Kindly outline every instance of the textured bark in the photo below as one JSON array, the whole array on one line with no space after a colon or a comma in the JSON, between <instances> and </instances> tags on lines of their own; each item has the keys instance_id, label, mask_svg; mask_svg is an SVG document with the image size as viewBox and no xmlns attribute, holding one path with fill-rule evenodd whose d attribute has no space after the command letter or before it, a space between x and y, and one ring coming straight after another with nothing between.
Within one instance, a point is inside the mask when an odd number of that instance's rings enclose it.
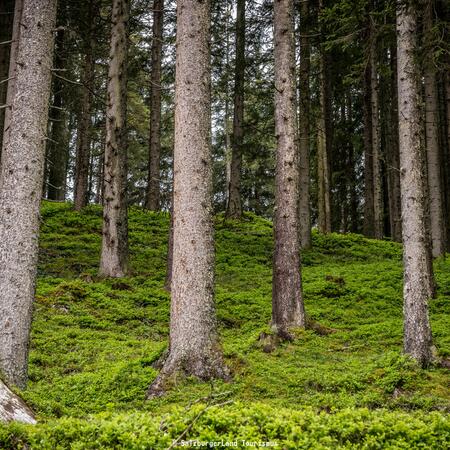
<instances>
[{"instance_id":1,"label":"textured bark","mask_svg":"<svg viewBox=\"0 0 450 450\"><path fill-rule=\"evenodd\" d=\"M317 128L317 160L318 182L318 224L319 230L323 233L327 233L331 232L331 210L330 187L330 166L329 155L330 143L329 141L331 128L329 122L328 94L326 74L326 56L323 47L320 52L319 67L319 116ZM323 1L319 0L319 12L323 7Z\"/></svg>"},{"instance_id":2,"label":"textured bark","mask_svg":"<svg viewBox=\"0 0 450 450\"><path fill-rule=\"evenodd\" d=\"M301 22L300 41L299 89L299 195L299 236L301 248L306 249L311 248L311 224L310 201L310 164L309 157L310 135L310 45L308 34L309 32L309 0L301 2L300 18Z\"/></svg>"},{"instance_id":3,"label":"textured bark","mask_svg":"<svg viewBox=\"0 0 450 450\"><path fill-rule=\"evenodd\" d=\"M427 157L428 180L430 225L432 244L432 254L434 258L445 254L445 242L444 203L442 189L442 183L441 164L439 140L439 117L436 76L433 61L426 60L424 70L425 112L426 153ZM433 0L427 0L425 11L424 24L424 31L426 35L432 32L433 22Z\"/></svg>"},{"instance_id":4,"label":"textured bark","mask_svg":"<svg viewBox=\"0 0 450 450\"><path fill-rule=\"evenodd\" d=\"M279 0L274 3L274 46L275 68L275 121L277 144L276 158L274 226L275 248L273 262L272 325L280 335L288 333L291 327L305 327L305 314L301 288L300 260L298 232L298 192L299 170L297 146L296 100L294 31L293 26L293 0Z\"/></svg>"},{"instance_id":5,"label":"textured bark","mask_svg":"<svg viewBox=\"0 0 450 450\"><path fill-rule=\"evenodd\" d=\"M177 12L175 112L173 230L173 256L171 294L170 351L160 374L150 387L147 396L152 397L164 394L168 379L178 371L204 380L216 377L225 378L229 375L223 361L218 339L214 299L214 256L212 196L212 166L210 132L210 17L210 1L178 0Z\"/></svg>"},{"instance_id":6,"label":"textured bark","mask_svg":"<svg viewBox=\"0 0 450 450\"><path fill-rule=\"evenodd\" d=\"M426 198L427 190L425 172L420 106L419 104L421 96L419 85L419 77L413 54L415 50L417 29L415 13L411 6L398 6L397 15L398 77L399 137L400 153L402 222L404 253L404 351L424 366L430 363L432 358L432 340L428 314L428 300L432 297L430 276L432 272L428 255L429 240L427 235Z\"/></svg>"},{"instance_id":7,"label":"textured bark","mask_svg":"<svg viewBox=\"0 0 450 450\"><path fill-rule=\"evenodd\" d=\"M74 191L74 209L79 211L88 204L88 188L89 166L91 147L92 120L91 118L94 87L95 65L93 51L95 44L94 28L95 26L95 15L97 11L97 0L90 0L88 6L88 18L89 22L87 35L85 39L83 73L82 78L83 82L82 91L81 110L77 135L77 144L75 170Z\"/></svg>"},{"instance_id":8,"label":"textured bark","mask_svg":"<svg viewBox=\"0 0 450 450\"><path fill-rule=\"evenodd\" d=\"M127 94L127 63L129 4L128 0L113 0L112 23L108 80L106 124L106 142L104 160L103 217L103 233L100 267L100 274L103 276L116 278L125 276L127 271L128 249L128 227L126 191L127 187L127 149L126 126Z\"/></svg>"},{"instance_id":9,"label":"textured bark","mask_svg":"<svg viewBox=\"0 0 450 450\"><path fill-rule=\"evenodd\" d=\"M3 0L0 4L0 43L12 40L12 30L14 14L14 1L10 0ZM5 81L8 79L9 67L10 45L4 44L0 46L0 106L2 106L6 103L6 99L8 83ZM5 109L0 107L0 156L1 156L4 122Z\"/></svg>"},{"instance_id":10,"label":"textured bark","mask_svg":"<svg viewBox=\"0 0 450 450\"><path fill-rule=\"evenodd\" d=\"M446 224L447 230L446 234L447 240L447 251L450 252L450 163L449 165L450 157L450 74L447 72L444 76L444 88L443 86L444 94L445 110L446 124L446 128L444 132L445 137L444 138L447 145L445 146L446 152L444 159L444 164L445 174L444 185L446 212Z\"/></svg>"},{"instance_id":11,"label":"textured bark","mask_svg":"<svg viewBox=\"0 0 450 450\"><path fill-rule=\"evenodd\" d=\"M153 37L151 55L152 64L151 69L151 90L150 123L149 155L148 174L148 182L146 204L146 208L150 210L155 211L159 209L160 189L160 164L161 142L161 76L162 54L163 32L163 16L164 0L154 0L153 5Z\"/></svg>"},{"instance_id":12,"label":"textured bark","mask_svg":"<svg viewBox=\"0 0 450 450\"><path fill-rule=\"evenodd\" d=\"M388 115L388 124L387 122L388 135L386 155L387 161L387 171L388 191L389 207L390 229L391 236L394 241L398 242L402 242L401 217L400 172L398 130L398 109L397 80L397 51L395 45L391 47L391 54L390 63L391 69L390 100Z\"/></svg>"},{"instance_id":13,"label":"textured bark","mask_svg":"<svg viewBox=\"0 0 450 450\"><path fill-rule=\"evenodd\" d=\"M371 29L370 69L371 71L371 123L372 131L371 136L372 140L371 145L372 156L373 198L374 232L373 234L376 239L383 239L383 199L381 163L382 156L381 153L381 134L379 110L379 86L377 69L378 65L377 56L375 31L372 24Z\"/></svg>"},{"instance_id":14,"label":"textured bark","mask_svg":"<svg viewBox=\"0 0 450 450\"><path fill-rule=\"evenodd\" d=\"M35 424L36 420L33 413L23 400L15 394L0 380L0 423L19 422L30 424Z\"/></svg>"},{"instance_id":15,"label":"textured bark","mask_svg":"<svg viewBox=\"0 0 450 450\"><path fill-rule=\"evenodd\" d=\"M7 108L4 109L4 120L2 142L2 150L9 143L9 139L11 115L11 111L15 90L17 70L17 58L18 48L21 31L21 20L24 0L15 0L13 28L12 33L12 41L9 54L9 66L7 90L6 102Z\"/></svg>"},{"instance_id":16,"label":"textured bark","mask_svg":"<svg viewBox=\"0 0 450 450\"><path fill-rule=\"evenodd\" d=\"M244 134L243 128L244 114L244 90L245 68L245 0L237 0L236 39L236 55L235 76L234 99L233 133L232 138L232 148L229 184L226 215L227 217L239 219L242 215L242 209L240 187L241 177L242 155L243 140Z\"/></svg>"},{"instance_id":17,"label":"textured bark","mask_svg":"<svg viewBox=\"0 0 450 450\"><path fill-rule=\"evenodd\" d=\"M54 76L53 83L53 106L50 111L51 131L51 138L48 143L48 156L47 158L49 166L48 173L48 199L60 201L64 201L65 197L66 176L68 153L67 115L64 109L64 98L63 94L64 86L63 80ZM57 69L64 69L65 61L66 57L64 49L64 29L59 29L56 33L54 67Z\"/></svg>"},{"instance_id":18,"label":"textured bark","mask_svg":"<svg viewBox=\"0 0 450 450\"><path fill-rule=\"evenodd\" d=\"M374 193L373 170L372 137L372 125L371 102L371 69L369 64L365 69L363 76L363 115L364 137L364 215L363 232L365 236L374 237Z\"/></svg>"},{"instance_id":19,"label":"textured bark","mask_svg":"<svg viewBox=\"0 0 450 450\"><path fill-rule=\"evenodd\" d=\"M35 288L35 281L38 251L39 211L43 178L46 127L48 116L48 105L50 92L53 45L53 30L55 25L56 7L56 0L25 0L21 22L22 26L17 59L16 89L21 95L14 96L10 121L9 137L3 148L0 189L0 291L2 295L0 302L0 369L7 383L24 387L27 379L28 346Z\"/></svg>"}]
</instances>

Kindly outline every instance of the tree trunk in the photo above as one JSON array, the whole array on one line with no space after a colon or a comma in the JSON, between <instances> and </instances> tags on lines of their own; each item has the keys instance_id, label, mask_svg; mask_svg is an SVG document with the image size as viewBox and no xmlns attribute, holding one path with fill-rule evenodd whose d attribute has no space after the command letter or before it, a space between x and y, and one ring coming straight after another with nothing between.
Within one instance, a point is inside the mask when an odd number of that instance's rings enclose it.
<instances>
[{"instance_id":1,"label":"tree trunk","mask_svg":"<svg viewBox=\"0 0 450 450\"><path fill-rule=\"evenodd\" d=\"M387 166L388 190L390 226L391 238L397 242L402 242L401 219L400 169L399 154L398 114L397 75L397 49L395 44L391 48L390 62L391 72L389 110L387 114L388 120L387 127L388 131L387 148L386 152Z\"/></svg>"},{"instance_id":2,"label":"tree trunk","mask_svg":"<svg viewBox=\"0 0 450 450\"><path fill-rule=\"evenodd\" d=\"M154 0L153 5L153 35L151 55L152 62L151 71L151 90L150 123L149 155L148 176L148 182L146 204L146 208L153 211L159 210L160 196L160 164L161 142L161 75L162 55L163 33L163 18L164 0Z\"/></svg>"},{"instance_id":3,"label":"tree trunk","mask_svg":"<svg viewBox=\"0 0 450 450\"><path fill-rule=\"evenodd\" d=\"M326 59L325 50L321 47L319 65L319 114L317 136L317 159L318 181L318 222L319 230L323 233L327 233L331 232L331 212L330 189L330 179L329 144L328 139L330 135L329 117L328 104L326 72ZM323 1L319 0L319 14L323 8Z\"/></svg>"},{"instance_id":4,"label":"tree trunk","mask_svg":"<svg viewBox=\"0 0 450 450\"><path fill-rule=\"evenodd\" d=\"M428 300L432 297L430 276L433 270L429 266L426 206L426 173L421 125L419 75L413 55L416 49L416 37L417 29L415 13L412 6L404 6L399 5L397 14L398 79L399 137L401 177L401 196L404 263L404 351L413 357L422 365L428 365L432 359L432 340L428 314Z\"/></svg>"},{"instance_id":5,"label":"tree trunk","mask_svg":"<svg viewBox=\"0 0 450 450\"><path fill-rule=\"evenodd\" d=\"M74 210L79 211L88 204L88 188L89 164L91 149L91 141L92 125L91 120L93 95L94 89L95 64L93 50L95 43L94 35L95 31L95 17L97 10L97 0L90 0L88 6L88 13L87 18L89 22L85 44L83 73L82 77L83 83L82 89L81 110L77 135L77 144L75 169L74 192Z\"/></svg>"},{"instance_id":6,"label":"tree trunk","mask_svg":"<svg viewBox=\"0 0 450 450\"><path fill-rule=\"evenodd\" d=\"M377 69L378 65L376 47L376 38L373 24L371 24L370 72L371 80L371 121L372 131L371 136L372 140L371 144L372 158L373 195L374 235L376 239L383 239L383 225L384 221L383 206L382 176L381 167L381 135L379 111L379 86Z\"/></svg>"},{"instance_id":7,"label":"tree trunk","mask_svg":"<svg viewBox=\"0 0 450 450\"><path fill-rule=\"evenodd\" d=\"M245 69L245 0L237 0L236 39L236 55L235 78L234 101L233 131L232 142L232 150L230 172L230 176L226 216L230 218L240 219L242 215L242 206L240 188L241 176L242 156L243 138L244 134L243 130L244 112L244 91Z\"/></svg>"},{"instance_id":8,"label":"tree trunk","mask_svg":"<svg viewBox=\"0 0 450 450\"><path fill-rule=\"evenodd\" d=\"M432 254L434 258L445 254L445 228L443 208L442 181L440 152L439 139L439 119L436 74L434 68L433 61L426 60L424 67L424 82L425 100L426 146L428 178L430 225L432 244ZM433 0L428 0L425 8L424 29L425 36L432 32L433 22Z\"/></svg>"},{"instance_id":9,"label":"tree trunk","mask_svg":"<svg viewBox=\"0 0 450 450\"><path fill-rule=\"evenodd\" d=\"M6 423L14 421L31 424L36 424L36 420L33 413L23 400L15 394L0 380L0 423Z\"/></svg>"},{"instance_id":10,"label":"tree trunk","mask_svg":"<svg viewBox=\"0 0 450 450\"><path fill-rule=\"evenodd\" d=\"M297 147L295 56L293 20L293 0L281 0L274 3L274 33L275 81L275 121L277 144L275 186L275 204L274 227L275 247L273 263L272 325L281 336L289 332L290 327L305 327L305 314L301 288L301 281L298 232L298 192L299 170Z\"/></svg>"},{"instance_id":11,"label":"tree trunk","mask_svg":"<svg viewBox=\"0 0 450 450\"><path fill-rule=\"evenodd\" d=\"M446 234L447 240L447 251L450 251L450 166L449 162L450 158L450 75L448 72L444 74L444 95L445 109L446 125L445 136L446 144L445 148L447 153L445 154L446 158L444 159L445 179L444 183L445 189L446 220L446 224L447 230Z\"/></svg>"},{"instance_id":12,"label":"tree trunk","mask_svg":"<svg viewBox=\"0 0 450 450\"><path fill-rule=\"evenodd\" d=\"M299 142L299 236L301 248L306 249L311 248L311 224L310 201L310 164L309 157L310 135L310 90L309 86L310 80L310 44L308 35L309 31L309 1L306 0L301 3L300 18L301 23L300 34L300 55L299 78Z\"/></svg>"},{"instance_id":13,"label":"tree trunk","mask_svg":"<svg viewBox=\"0 0 450 450\"><path fill-rule=\"evenodd\" d=\"M66 175L68 152L67 119L63 95L64 87L63 81L59 78L55 76L53 80L53 106L50 111L50 118L51 138L48 143L48 162L49 164L47 197L51 200L64 201L65 197ZM64 29L59 29L56 34L54 67L59 70L64 68L66 56L64 50Z\"/></svg>"},{"instance_id":14,"label":"tree trunk","mask_svg":"<svg viewBox=\"0 0 450 450\"><path fill-rule=\"evenodd\" d=\"M12 40L12 28L14 16L14 0L5 0L0 3L0 43L4 43ZM0 106L3 106L6 102L8 82L7 82L9 70L9 63L10 49L11 45L5 44L0 44ZM5 109L0 107L0 157L1 153L3 136Z\"/></svg>"},{"instance_id":15,"label":"tree trunk","mask_svg":"<svg viewBox=\"0 0 450 450\"><path fill-rule=\"evenodd\" d=\"M4 146L0 187L0 257L2 263L0 271L0 290L2 297L0 304L0 370L8 383L24 388L27 378L28 348L35 288L35 281L38 251L38 238L40 221L39 214L43 176L46 128L48 117L48 105L50 92L53 45L53 31L55 26L56 8L56 0L25 0L21 21L22 27L17 59L16 83L15 90L21 94L13 97L8 138Z\"/></svg>"},{"instance_id":16,"label":"tree trunk","mask_svg":"<svg viewBox=\"0 0 450 450\"><path fill-rule=\"evenodd\" d=\"M210 57L210 0L179 0L177 7L175 114L173 221L173 256L171 293L170 352L159 375L147 392L148 398L164 394L168 377L180 371L204 380L215 378L226 378L229 372L224 365L218 339L214 299L214 249L212 197L212 166L210 132L210 84L211 80Z\"/></svg>"},{"instance_id":17,"label":"tree trunk","mask_svg":"<svg viewBox=\"0 0 450 450\"><path fill-rule=\"evenodd\" d=\"M17 58L18 48L21 31L21 20L23 8L23 0L15 0L13 28L12 33L12 40L9 55L9 65L8 78L6 102L7 107L4 110L4 120L2 140L2 150L9 144L9 139L11 115L11 111L15 90L17 70Z\"/></svg>"},{"instance_id":18,"label":"tree trunk","mask_svg":"<svg viewBox=\"0 0 450 450\"><path fill-rule=\"evenodd\" d=\"M106 124L106 142L104 160L103 222L103 233L100 267L100 274L103 276L116 278L125 276L127 271L128 249L128 225L126 192L127 188L127 148L126 125L127 97L127 63L129 4L128 0L113 0L110 52L110 58L108 80Z\"/></svg>"}]
</instances>

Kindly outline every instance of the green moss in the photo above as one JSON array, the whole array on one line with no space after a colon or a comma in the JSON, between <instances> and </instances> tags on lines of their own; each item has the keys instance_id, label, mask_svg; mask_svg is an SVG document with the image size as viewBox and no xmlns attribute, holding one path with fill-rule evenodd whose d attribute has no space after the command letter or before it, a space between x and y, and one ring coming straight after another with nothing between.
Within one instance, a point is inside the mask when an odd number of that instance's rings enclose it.
<instances>
[{"instance_id":1,"label":"green moss","mask_svg":"<svg viewBox=\"0 0 450 450\"><path fill-rule=\"evenodd\" d=\"M423 448L440 448L438 431L448 435L448 422L437 411L448 412L450 407L449 369L434 367L424 371L402 356L402 295L401 246L393 242L370 240L358 235L313 234L313 249L303 253L303 287L306 306L311 321L334 332L321 334L311 329L297 333L294 342L281 343L268 353L258 340L262 332L270 333L272 236L271 222L247 213L242 221L230 221L219 215L216 219L216 299L221 338L226 360L235 375L231 383L215 382L214 391L243 402L216 411L208 410L192 429L191 438L208 439L232 437L278 439L287 448L349 448L357 441L363 448L413 448L423 438ZM132 207L130 215L131 274L120 282L97 277L101 237L101 208L92 205L80 213L72 212L70 204L44 203L39 272L30 356L30 383L23 395L36 411L42 424L37 427L0 427L0 448L13 448L19 442L32 443L32 448L164 448L181 432L197 410L182 408L210 394L210 385L191 379L183 380L163 398L145 402L145 390L158 373L153 364L167 347L169 327L169 296L164 287L169 219L167 213L150 213ZM440 356L450 356L450 260L440 258L435 265L439 296L429 304L433 333ZM169 419L168 432L159 428L164 413L170 413Z\"/></svg>"}]
</instances>

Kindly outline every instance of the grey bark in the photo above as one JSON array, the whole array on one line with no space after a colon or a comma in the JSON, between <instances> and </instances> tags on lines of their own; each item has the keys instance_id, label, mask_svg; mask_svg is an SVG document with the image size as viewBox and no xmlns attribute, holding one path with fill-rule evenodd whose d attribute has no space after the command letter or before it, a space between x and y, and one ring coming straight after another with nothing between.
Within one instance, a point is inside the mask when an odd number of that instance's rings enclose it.
<instances>
[{"instance_id":1,"label":"grey bark","mask_svg":"<svg viewBox=\"0 0 450 450\"><path fill-rule=\"evenodd\" d=\"M4 120L2 142L2 151L9 141L11 111L13 99L15 92L17 65L17 57L19 42L21 31L21 20L24 0L15 0L13 28L12 33L12 42L10 47L8 80L6 102L7 108L4 109Z\"/></svg>"},{"instance_id":2,"label":"grey bark","mask_svg":"<svg viewBox=\"0 0 450 450\"><path fill-rule=\"evenodd\" d=\"M402 242L401 217L400 171L398 131L398 115L397 74L397 53L396 44L391 47L390 65L391 69L390 92L391 96L388 114L388 121L387 125L388 133L388 146L386 151L387 167L388 194L389 206L390 228L391 236L394 241L398 242Z\"/></svg>"},{"instance_id":3,"label":"grey bark","mask_svg":"<svg viewBox=\"0 0 450 450\"><path fill-rule=\"evenodd\" d=\"M0 278L0 369L6 382L21 387L25 387L27 375L28 348L33 305L38 251L39 213L43 176L46 128L48 117L48 105L50 92L53 45L53 30L55 25L56 7L56 0L25 0L21 22L22 26L17 59L16 83L15 90L21 94L13 97L8 139L4 144L0 185Z\"/></svg>"},{"instance_id":4,"label":"grey bark","mask_svg":"<svg viewBox=\"0 0 450 450\"><path fill-rule=\"evenodd\" d=\"M127 188L127 148L126 125L127 97L127 66L129 4L128 0L113 0L112 23L110 50L110 58L108 79L106 125L106 142L104 158L103 209L103 234L100 264L100 275L116 278L125 276L127 271L128 249L128 225L126 192Z\"/></svg>"},{"instance_id":5,"label":"grey bark","mask_svg":"<svg viewBox=\"0 0 450 450\"><path fill-rule=\"evenodd\" d=\"M87 18L89 22L85 39L84 52L84 60L82 80L83 85L82 90L81 109L79 123L77 133L77 144L75 170L74 191L74 209L79 211L88 204L88 189L89 163L91 151L92 119L91 117L94 87L95 63L93 51L95 44L95 16L98 10L96 0L90 0L88 6L88 11Z\"/></svg>"},{"instance_id":6,"label":"grey bark","mask_svg":"<svg viewBox=\"0 0 450 450\"><path fill-rule=\"evenodd\" d=\"M434 258L445 254L445 232L444 213L443 209L444 205L442 186L441 161L439 139L439 117L436 75L433 62L426 59L424 67L425 116L426 149L428 176L428 180L430 223L430 227L432 243L432 254ZM434 1L428 0L425 8L424 27L425 37L432 32L433 22L433 11Z\"/></svg>"},{"instance_id":7,"label":"grey bark","mask_svg":"<svg viewBox=\"0 0 450 450\"><path fill-rule=\"evenodd\" d=\"M214 255L212 193L212 166L210 132L210 83L211 79L210 58L210 1L179 0L177 7L175 114L173 221L173 256L171 293L170 344L169 354L159 375L148 390L148 397L163 395L168 378L180 371L204 380L216 377L225 379L229 374L223 362L218 338L214 298Z\"/></svg>"},{"instance_id":8,"label":"grey bark","mask_svg":"<svg viewBox=\"0 0 450 450\"><path fill-rule=\"evenodd\" d=\"M300 17L301 24L300 41L299 87L299 206L299 236L301 248L306 249L311 248L311 224L310 201L310 164L309 157L310 135L310 44L308 35L309 31L309 0L301 2Z\"/></svg>"},{"instance_id":9,"label":"grey bark","mask_svg":"<svg viewBox=\"0 0 450 450\"><path fill-rule=\"evenodd\" d=\"M153 38L152 42L151 59L152 63L151 68L151 90L150 123L149 155L148 172L148 182L146 204L146 208L153 211L159 210L160 194L160 164L161 142L161 75L162 55L163 33L163 16L164 0L154 0L153 5Z\"/></svg>"},{"instance_id":10,"label":"grey bark","mask_svg":"<svg viewBox=\"0 0 450 450\"><path fill-rule=\"evenodd\" d=\"M372 125L371 102L371 73L370 62L365 69L363 76L363 115L364 137L364 215L363 232L365 236L374 237L374 193L373 170L372 137Z\"/></svg>"},{"instance_id":11,"label":"grey bark","mask_svg":"<svg viewBox=\"0 0 450 450\"><path fill-rule=\"evenodd\" d=\"M241 178L242 152L244 132L243 128L244 114L244 91L245 69L245 0L237 0L236 37L236 52L235 75L234 100L233 132L232 137L232 147L230 171L226 216L232 218L239 219L242 215L242 206L240 188Z\"/></svg>"},{"instance_id":12,"label":"grey bark","mask_svg":"<svg viewBox=\"0 0 450 450\"><path fill-rule=\"evenodd\" d=\"M5 0L0 3L0 43L12 40L12 30L14 15L14 1L10 0ZM0 107L6 103L6 99L8 83L5 81L8 79L9 67L10 45L2 44L4 45L0 45ZM4 122L5 109L1 107L0 112L0 157L1 153L3 136Z\"/></svg>"},{"instance_id":13,"label":"grey bark","mask_svg":"<svg viewBox=\"0 0 450 450\"><path fill-rule=\"evenodd\" d=\"M20 397L15 394L0 380L0 423L19 422L30 424L36 424L36 420L32 411L31 410Z\"/></svg>"},{"instance_id":14,"label":"grey bark","mask_svg":"<svg viewBox=\"0 0 450 450\"><path fill-rule=\"evenodd\" d=\"M319 116L317 128L317 160L318 182L318 224L319 230L323 233L327 233L331 232L331 206L330 191L331 187L330 182L330 164L329 157L330 143L329 141L331 128L329 122L328 92L326 75L327 65L325 51L322 47L320 51L319 66ZM319 0L319 13L323 8L323 1Z\"/></svg>"},{"instance_id":15,"label":"grey bark","mask_svg":"<svg viewBox=\"0 0 450 450\"><path fill-rule=\"evenodd\" d=\"M301 289L300 254L298 234L298 192L299 170L297 146L296 99L294 31L293 24L293 0L279 0L274 3L274 46L275 68L275 123L277 143L276 160L274 229L275 247L273 262L272 319L272 325L281 336L289 331L290 327L305 327L305 313Z\"/></svg>"},{"instance_id":16,"label":"grey bark","mask_svg":"<svg viewBox=\"0 0 450 450\"><path fill-rule=\"evenodd\" d=\"M401 178L401 197L403 238L404 286L403 290L404 302L404 351L425 367L432 359L432 339L428 313L428 301L432 296L432 269L428 255L429 251L429 240L427 235L426 198L427 191L426 182L420 106L419 76L414 57L414 52L417 44L416 39L417 28L415 12L410 4L404 6L399 5L397 11L398 81L399 135Z\"/></svg>"},{"instance_id":17,"label":"grey bark","mask_svg":"<svg viewBox=\"0 0 450 450\"><path fill-rule=\"evenodd\" d=\"M64 201L65 197L66 177L68 150L67 114L65 110L64 97L64 87L63 80L57 77L53 78L53 106L50 111L50 132L51 138L48 142L48 146L47 150L48 156L47 158L49 166L48 173L48 184L47 195L50 200ZM57 69L64 69L66 54L65 56L64 29L59 29L56 33L54 67Z\"/></svg>"},{"instance_id":18,"label":"grey bark","mask_svg":"<svg viewBox=\"0 0 450 450\"><path fill-rule=\"evenodd\" d=\"M373 198L374 234L375 239L383 239L383 201L382 182L381 161L382 157L381 152L381 136L379 104L379 86L377 69L378 65L377 51L375 30L373 24L371 24L371 38L370 59L371 81L371 123L372 131L371 136L372 140L371 145L372 156Z\"/></svg>"}]
</instances>

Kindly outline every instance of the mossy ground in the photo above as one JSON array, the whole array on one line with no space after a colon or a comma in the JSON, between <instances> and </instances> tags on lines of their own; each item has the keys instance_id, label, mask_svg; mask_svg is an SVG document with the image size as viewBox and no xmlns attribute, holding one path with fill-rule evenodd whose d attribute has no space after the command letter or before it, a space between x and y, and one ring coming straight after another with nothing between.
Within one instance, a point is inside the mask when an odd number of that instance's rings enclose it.
<instances>
[{"instance_id":1,"label":"mossy ground","mask_svg":"<svg viewBox=\"0 0 450 450\"><path fill-rule=\"evenodd\" d=\"M302 254L303 286L306 308L311 319L335 332L323 335L312 330L299 331L295 340L267 350L258 339L262 332L270 333L272 230L270 222L247 213L241 223L216 217L216 299L222 344L227 363L233 372L233 382L202 383L192 379L183 379L163 398L145 402L145 391L158 372L152 365L167 347L169 320L169 296L164 287L169 218L167 214L145 212L133 207L130 211L130 277L120 280L104 280L97 277L101 236L101 209L93 205L81 213L72 212L70 204L44 203L42 211L41 250L30 359L30 383L23 395L45 423L46 430L64 428L66 417L85 419L87 415L101 413L112 424L119 417L150 413L162 417L213 393L227 400L242 402L228 405L222 410L254 408L290 415L310 410L311 418L320 411L343 414L352 409L358 414L371 414L373 419L399 413L405 423L440 414L449 435L449 422L442 418L450 409L450 371L436 366L423 371L402 355L402 289L401 246L393 242L369 240L359 235L313 234L313 249ZM430 314L435 342L440 356L450 356L450 260L440 258L435 265L439 296L430 303ZM338 444L326 443L321 448L335 448ZM394 411L378 413L377 407Z\"/></svg>"}]
</instances>

